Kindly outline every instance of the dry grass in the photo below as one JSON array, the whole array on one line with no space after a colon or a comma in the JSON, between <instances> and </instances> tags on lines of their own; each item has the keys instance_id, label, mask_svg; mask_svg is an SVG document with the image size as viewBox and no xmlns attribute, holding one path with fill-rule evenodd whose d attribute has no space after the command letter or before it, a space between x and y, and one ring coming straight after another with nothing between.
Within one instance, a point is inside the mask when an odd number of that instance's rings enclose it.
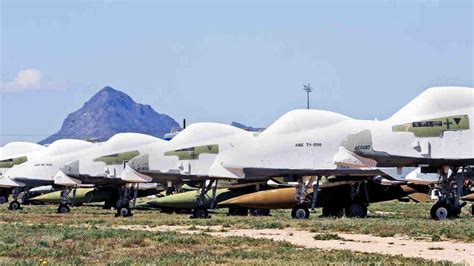
<instances>
[{"instance_id":1,"label":"dry grass","mask_svg":"<svg viewBox=\"0 0 474 266\"><path fill-rule=\"evenodd\" d=\"M212 214L212 218L203 220L189 219L189 215L163 214L156 211L136 211L134 216L129 218L114 218L114 211L93 207L73 208L71 213L66 215L54 214L56 206L27 206L23 211L15 212L0 209L0 263L40 263L45 260L49 262L82 263L100 264L105 262L136 263L202 264L215 263L243 264L247 263L260 264L307 263L311 262L326 263L396 263L423 264L431 262L425 260L345 251L322 251L315 249L305 249L303 253L301 248L285 243L239 237L221 238L211 237L205 233L194 235L186 235L174 232L155 232L108 229L114 225L146 225L150 226L171 225L181 225L191 229L200 226L210 227L219 225L226 229L243 228L299 228L331 236L336 232L366 233L380 236L403 235L432 240L456 239L474 243L474 220L466 213L459 219L439 222L430 220L428 216L429 204L421 204L388 202L371 206L372 211L367 219L341 219L319 218L314 213L308 221L296 221L289 218L289 211L273 211L271 217L228 217L225 210L219 210Z\"/></svg>"}]
</instances>

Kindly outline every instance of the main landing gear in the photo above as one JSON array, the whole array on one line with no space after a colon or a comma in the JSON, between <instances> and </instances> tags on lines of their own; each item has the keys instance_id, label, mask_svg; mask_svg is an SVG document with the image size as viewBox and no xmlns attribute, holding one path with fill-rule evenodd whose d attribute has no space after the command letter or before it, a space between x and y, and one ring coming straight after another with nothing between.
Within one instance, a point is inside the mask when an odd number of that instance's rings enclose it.
<instances>
[{"instance_id":1,"label":"main landing gear","mask_svg":"<svg viewBox=\"0 0 474 266\"><path fill-rule=\"evenodd\" d=\"M211 198L210 206L208 206L212 209L215 208L216 193L217 187L217 180L212 180L207 184L207 186L205 182L202 183L199 193L196 200L197 207L193 210L191 218L199 219L210 218L206 202L206 197L207 193L211 190L212 191Z\"/></svg>"},{"instance_id":2,"label":"main landing gear","mask_svg":"<svg viewBox=\"0 0 474 266\"><path fill-rule=\"evenodd\" d=\"M437 220L443 220L456 217L461 213L461 209L465 204L460 204L460 199L462 195L463 185L465 174L466 172L464 168L461 168L461 172L459 173L460 168L452 168L444 167L440 172L440 182L439 186L436 190L438 199L436 203L432 207L430 211L430 215L432 219Z\"/></svg>"},{"instance_id":3,"label":"main landing gear","mask_svg":"<svg viewBox=\"0 0 474 266\"><path fill-rule=\"evenodd\" d=\"M0 204L4 204L8 202L9 190L7 189L1 189L0 187Z\"/></svg>"},{"instance_id":4,"label":"main landing gear","mask_svg":"<svg viewBox=\"0 0 474 266\"><path fill-rule=\"evenodd\" d=\"M22 188L14 188L12 192L12 197L13 199L11 203L10 201L9 208L7 209L15 211L16 210L21 210L22 208L20 203L18 199L20 198L20 193L22 192Z\"/></svg>"},{"instance_id":5,"label":"main landing gear","mask_svg":"<svg viewBox=\"0 0 474 266\"><path fill-rule=\"evenodd\" d=\"M291 215L293 219L308 219L310 216L309 205L313 210L316 206L316 203L319 184L319 177L316 177L316 181L314 183L315 177L310 177L308 184L304 184L303 177L298 177L298 183L296 187L296 196L295 194L297 204L292 210ZM311 203L306 198L308 188L313 183L313 194Z\"/></svg>"},{"instance_id":6,"label":"main landing gear","mask_svg":"<svg viewBox=\"0 0 474 266\"><path fill-rule=\"evenodd\" d=\"M369 200L367 186L366 182L360 182L350 185L350 195L345 194L340 196L340 198L336 201L327 203L323 206L322 215L324 217L341 217L344 215L350 218L365 218L367 215L367 209ZM292 209L291 214L292 218L297 219L308 219L310 215L309 205L313 211L314 210L318 199L319 177L310 178L308 183L304 183L300 176L298 179L298 184L296 188L296 206ZM312 184L313 186L312 198L310 202L306 197L308 188Z\"/></svg>"},{"instance_id":7,"label":"main landing gear","mask_svg":"<svg viewBox=\"0 0 474 266\"><path fill-rule=\"evenodd\" d=\"M60 198L60 202L58 207L57 209L57 213L62 214L69 213L71 209L70 210L70 206L74 206L75 201L76 197L76 188L72 189L73 192L72 203L69 198L69 194L71 191L72 190L68 188L64 188L66 189L61 190Z\"/></svg>"},{"instance_id":8,"label":"main landing gear","mask_svg":"<svg viewBox=\"0 0 474 266\"><path fill-rule=\"evenodd\" d=\"M119 193L119 198L116 205L117 211L115 216L118 217L129 217L133 216L132 210L135 206L136 204L136 200L138 192L138 184L133 184L129 185L123 185ZM132 193L133 191L133 195L132 197Z\"/></svg>"}]
</instances>

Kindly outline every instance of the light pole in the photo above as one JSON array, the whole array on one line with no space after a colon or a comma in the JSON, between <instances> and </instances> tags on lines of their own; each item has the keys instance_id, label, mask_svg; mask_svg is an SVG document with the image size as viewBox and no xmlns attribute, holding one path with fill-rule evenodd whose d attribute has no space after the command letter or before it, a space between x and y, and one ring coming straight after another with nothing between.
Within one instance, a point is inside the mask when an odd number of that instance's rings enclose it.
<instances>
[{"instance_id":1,"label":"light pole","mask_svg":"<svg viewBox=\"0 0 474 266\"><path fill-rule=\"evenodd\" d=\"M307 96L307 109L310 109L309 96L312 91L312 86L311 88L310 84L306 84L308 85L303 85L304 89L305 92L306 90Z\"/></svg>"}]
</instances>

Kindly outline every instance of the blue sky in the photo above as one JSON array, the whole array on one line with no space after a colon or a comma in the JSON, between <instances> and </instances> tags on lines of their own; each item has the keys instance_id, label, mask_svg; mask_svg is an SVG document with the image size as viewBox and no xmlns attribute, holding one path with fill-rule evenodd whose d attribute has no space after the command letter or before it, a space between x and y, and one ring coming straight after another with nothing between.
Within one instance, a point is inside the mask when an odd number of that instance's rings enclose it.
<instances>
[{"instance_id":1,"label":"blue sky","mask_svg":"<svg viewBox=\"0 0 474 266\"><path fill-rule=\"evenodd\" d=\"M282 1L171 2L145 1L43 1L1 1L0 63L0 143L16 140L39 140L57 131L66 115L76 110L99 89L107 85L126 92L139 102L149 104L158 112L168 114L179 121L185 117L191 122L208 121L229 123L237 121L254 126L266 126L289 110L305 107L306 101L302 85L310 82L315 91L311 96L312 107L334 111L358 118L386 118L428 87L446 85L473 86L473 1L316 1L312 2Z\"/></svg>"}]
</instances>

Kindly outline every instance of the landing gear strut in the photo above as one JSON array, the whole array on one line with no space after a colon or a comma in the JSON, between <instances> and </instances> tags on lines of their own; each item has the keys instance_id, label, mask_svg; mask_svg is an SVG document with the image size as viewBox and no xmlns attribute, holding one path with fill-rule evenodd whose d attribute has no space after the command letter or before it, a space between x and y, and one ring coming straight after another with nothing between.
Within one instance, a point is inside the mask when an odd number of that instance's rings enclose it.
<instances>
[{"instance_id":1,"label":"landing gear strut","mask_svg":"<svg viewBox=\"0 0 474 266\"><path fill-rule=\"evenodd\" d=\"M292 210L291 215L293 219L308 219L310 215L309 206L313 209L316 207L316 203L319 183L319 177L316 177L316 182L314 182L314 177L310 178L308 183L304 185L303 177L298 177L298 184L296 188L296 193L295 195L297 204ZM312 183L313 185L313 190L312 201L308 203L307 196L307 190Z\"/></svg>"},{"instance_id":2,"label":"landing gear strut","mask_svg":"<svg viewBox=\"0 0 474 266\"><path fill-rule=\"evenodd\" d=\"M206 218L210 218L208 210L205 206L206 204L206 196L208 192L212 189L212 193L211 198L210 207L212 210L215 206L216 195L217 185L217 180L211 180L207 185L207 187L205 182L203 182L199 193L196 200L197 206L193 211L193 215L190 217L193 218L201 219Z\"/></svg>"},{"instance_id":3,"label":"landing gear strut","mask_svg":"<svg viewBox=\"0 0 474 266\"><path fill-rule=\"evenodd\" d=\"M69 213L70 211L70 206L75 204L74 203L76 194L76 189L73 190L73 199L72 204L70 201L68 196L71 190L68 188L61 190L60 199L60 203L57 210L57 213L62 214Z\"/></svg>"}]
</instances>

